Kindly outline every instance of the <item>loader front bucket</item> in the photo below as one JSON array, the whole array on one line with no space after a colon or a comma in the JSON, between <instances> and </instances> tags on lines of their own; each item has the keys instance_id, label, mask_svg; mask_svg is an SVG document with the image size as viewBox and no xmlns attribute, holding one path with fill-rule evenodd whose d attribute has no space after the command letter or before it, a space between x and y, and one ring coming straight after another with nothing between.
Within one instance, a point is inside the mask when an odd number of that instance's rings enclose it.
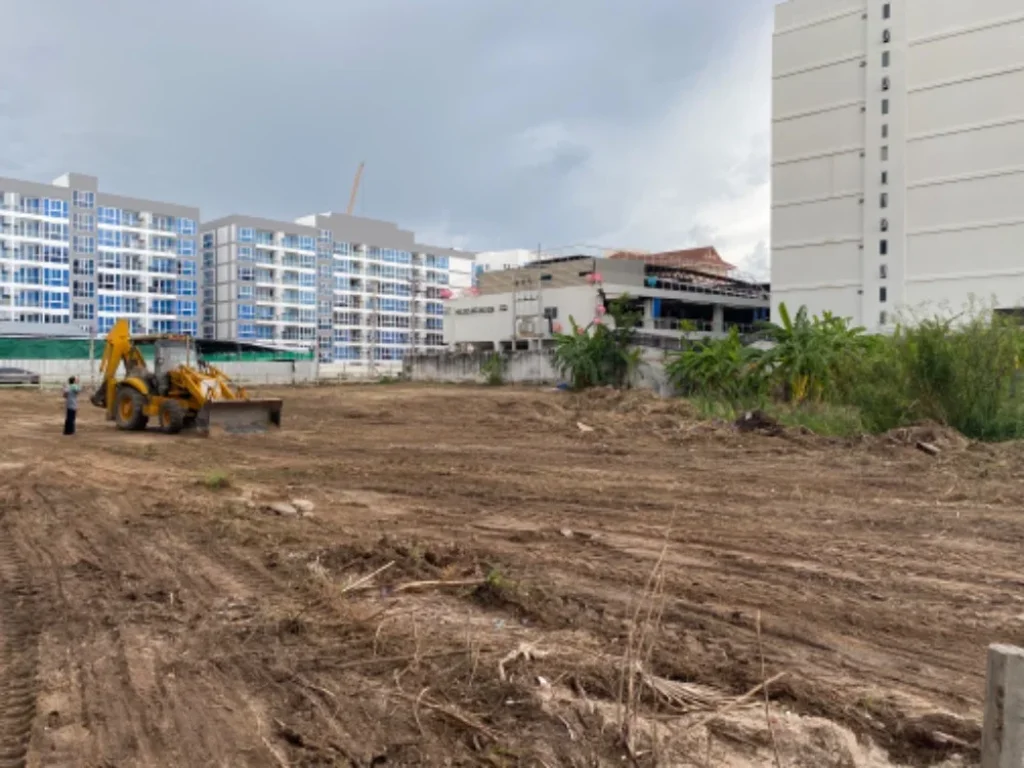
<instances>
[{"instance_id":1,"label":"loader front bucket","mask_svg":"<svg viewBox=\"0 0 1024 768\"><path fill-rule=\"evenodd\" d=\"M281 423L282 399L263 399L208 401L198 413L196 419L196 428L199 433L207 435L219 431L230 433L256 433L265 432L272 428L280 427Z\"/></svg>"}]
</instances>

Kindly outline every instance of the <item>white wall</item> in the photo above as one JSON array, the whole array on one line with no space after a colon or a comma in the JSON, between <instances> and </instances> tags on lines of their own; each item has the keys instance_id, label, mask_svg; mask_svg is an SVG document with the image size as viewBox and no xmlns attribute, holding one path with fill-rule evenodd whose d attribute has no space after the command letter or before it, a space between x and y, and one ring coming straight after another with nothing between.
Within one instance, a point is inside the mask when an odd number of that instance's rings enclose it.
<instances>
[{"instance_id":1,"label":"white wall","mask_svg":"<svg viewBox=\"0 0 1024 768\"><path fill-rule=\"evenodd\" d=\"M501 342L512 340L515 321L528 312L538 312L536 305L519 305L519 316L513 294L506 293L459 297L446 302L444 320L444 340L447 345L491 343L497 348ZM554 307L557 311L556 323L560 323L564 332L570 329L570 315L581 325L587 325L594 319L597 300L597 288L590 286L577 286L573 287L544 290L540 292L541 308L539 314L543 314L543 307ZM539 322L546 331L547 323L541 318ZM493 312L481 312L482 309L493 309Z\"/></svg>"},{"instance_id":2,"label":"white wall","mask_svg":"<svg viewBox=\"0 0 1024 768\"><path fill-rule=\"evenodd\" d=\"M886 0L789 0L777 6L773 56L773 194L772 270L773 308L805 302L814 311L833 310L873 329L905 308L932 306L962 307L973 297L991 299L1004 308L1019 305L1024 294L1024 57L1024 4L1019 0L889 0L889 18L882 13Z\"/></svg>"},{"instance_id":3,"label":"white wall","mask_svg":"<svg viewBox=\"0 0 1024 768\"><path fill-rule=\"evenodd\" d=\"M536 258L536 251L525 249L511 249L496 251L486 251L476 254L475 263L485 271L495 271L525 266Z\"/></svg>"},{"instance_id":4,"label":"white wall","mask_svg":"<svg viewBox=\"0 0 1024 768\"><path fill-rule=\"evenodd\" d=\"M474 259L453 257L449 259L450 267L450 284L452 288L456 290L468 288L472 286L472 272L474 263Z\"/></svg>"},{"instance_id":5,"label":"white wall","mask_svg":"<svg viewBox=\"0 0 1024 768\"><path fill-rule=\"evenodd\" d=\"M405 360L404 373L410 380L417 381L459 383L485 383L487 378L483 368L492 358L492 352L475 352L471 353L451 353L411 356ZM565 380L558 371L551 350L530 350L503 353L501 357L503 366L503 382L507 384L555 384ZM664 369L664 355L659 351L644 349L642 353L643 364L637 369L631 383L634 387L653 390L665 395L670 394L671 389Z\"/></svg>"}]
</instances>

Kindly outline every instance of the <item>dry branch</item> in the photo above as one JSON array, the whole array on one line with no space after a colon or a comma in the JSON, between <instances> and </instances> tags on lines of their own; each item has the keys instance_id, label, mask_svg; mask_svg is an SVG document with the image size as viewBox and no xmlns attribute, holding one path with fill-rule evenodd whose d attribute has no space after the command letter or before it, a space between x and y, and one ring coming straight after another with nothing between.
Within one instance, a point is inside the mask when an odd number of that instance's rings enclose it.
<instances>
[{"instance_id":1,"label":"dry branch","mask_svg":"<svg viewBox=\"0 0 1024 768\"><path fill-rule=\"evenodd\" d=\"M468 579L466 580L431 580L411 582L394 586L388 590L392 593L396 593L433 588L447 588L456 587L479 586L486 582L481 579ZM376 588L372 585L358 584L349 585L343 592L349 592L370 590Z\"/></svg>"},{"instance_id":2,"label":"dry branch","mask_svg":"<svg viewBox=\"0 0 1024 768\"><path fill-rule=\"evenodd\" d=\"M345 587L341 591L342 594L352 591L369 581L381 573L385 571L394 565L396 561L391 561L366 576L359 579Z\"/></svg>"}]
</instances>

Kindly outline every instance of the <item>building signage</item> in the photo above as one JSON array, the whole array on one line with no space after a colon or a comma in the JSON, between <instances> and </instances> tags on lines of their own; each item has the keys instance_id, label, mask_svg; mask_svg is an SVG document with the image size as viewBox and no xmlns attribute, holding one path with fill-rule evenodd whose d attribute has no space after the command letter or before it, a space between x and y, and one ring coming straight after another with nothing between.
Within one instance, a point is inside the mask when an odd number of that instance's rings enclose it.
<instances>
[{"instance_id":1,"label":"building signage","mask_svg":"<svg viewBox=\"0 0 1024 768\"><path fill-rule=\"evenodd\" d=\"M465 308L455 310L455 314L460 315L485 314L491 314L495 312L496 308L493 306L483 306L479 307ZM508 305L502 304L497 307L497 310L503 312L508 310Z\"/></svg>"}]
</instances>

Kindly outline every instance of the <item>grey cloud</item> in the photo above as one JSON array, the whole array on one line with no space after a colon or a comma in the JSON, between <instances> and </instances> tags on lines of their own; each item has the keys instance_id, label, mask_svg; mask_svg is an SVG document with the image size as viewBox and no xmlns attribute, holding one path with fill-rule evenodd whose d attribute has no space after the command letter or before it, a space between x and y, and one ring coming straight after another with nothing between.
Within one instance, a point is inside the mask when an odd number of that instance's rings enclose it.
<instances>
[{"instance_id":1,"label":"grey cloud","mask_svg":"<svg viewBox=\"0 0 1024 768\"><path fill-rule=\"evenodd\" d=\"M630 197L598 207L579 200L572 187L584 171L599 167L607 152L637 158L633 170L641 182L650 165L668 160L644 153L643 139L652 124L694 95L700 72L719 67L722 52L741 30L764 23L773 0L557 0L295 0L285 3L244 0L180 0L158 3L4 0L6 37L0 60L5 76L0 87L0 140L6 148L0 170L49 178L70 169L98 174L108 190L200 205L209 218L236 211L284 218L345 205L356 164L367 161L359 212L412 225L442 221L476 249L586 241L630 218ZM567 137L531 164L522 164L512 151L530 131L545 125L563 125ZM763 176L764 158L758 158L746 176L753 184ZM711 179L685 179L679 184L711 184ZM696 116L714 125L714 114Z\"/></svg>"},{"instance_id":2,"label":"grey cloud","mask_svg":"<svg viewBox=\"0 0 1024 768\"><path fill-rule=\"evenodd\" d=\"M747 256L740 265L741 269L760 280L767 280L770 272L770 259L768 246L765 241L761 241L757 245L752 253Z\"/></svg>"}]
</instances>

